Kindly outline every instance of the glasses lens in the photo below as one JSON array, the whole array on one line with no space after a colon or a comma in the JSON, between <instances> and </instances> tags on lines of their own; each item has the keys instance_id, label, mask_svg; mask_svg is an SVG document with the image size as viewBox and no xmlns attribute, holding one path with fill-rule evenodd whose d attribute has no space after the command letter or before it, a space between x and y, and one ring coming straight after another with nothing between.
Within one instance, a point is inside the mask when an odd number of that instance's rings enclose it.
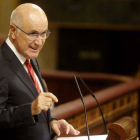
<instances>
[{"instance_id":1,"label":"glasses lens","mask_svg":"<svg viewBox=\"0 0 140 140\"><path fill-rule=\"evenodd\" d=\"M47 37L46 33L41 33L43 34L40 34L41 39L46 39L46 35Z\"/></svg>"},{"instance_id":2,"label":"glasses lens","mask_svg":"<svg viewBox=\"0 0 140 140\"><path fill-rule=\"evenodd\" d=\"M29 34L29 36L30 40L34 40L37 39L38 35L39 34Z\"/></svg>"},{"instance_id":3,"label":"glasses lens","mask_svg":"<svg viewBox=\"0 0 140 140\"><path fill-rule=\"evenodd\" d=\"M39 35L42 40L43 38L43 40L48 38L51 32L48 30L47 32L40 34L30 34L29 36L31 41L32 40L36 40L38 37Z\"/></svg>"}]
</instances>

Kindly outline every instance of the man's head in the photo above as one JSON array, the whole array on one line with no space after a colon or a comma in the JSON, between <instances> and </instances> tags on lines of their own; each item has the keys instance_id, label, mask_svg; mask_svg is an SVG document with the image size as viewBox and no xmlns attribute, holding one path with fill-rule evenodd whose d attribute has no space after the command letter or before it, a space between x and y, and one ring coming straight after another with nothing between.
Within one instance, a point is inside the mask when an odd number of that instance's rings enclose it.
<instances>
[{"instance_id":1,"label":"man's head","mask_svg":"<svg viewBox=\"0 0 140 140\"><path fill-rule=\"evenodd\" d=\"M48 29L48 21L46 16L43 10L38 6L34 4L28 3L27 4L23 4L19 6L12 12L10 22L10 28L9 37L11 41L16 48L18 52L26 58L28 59L35 58L37 57L45 42L46 31L48 35L49 34ZM35 38L34 34L41 34L41 36L36 36Z\"/></svg>"}]
</instances>

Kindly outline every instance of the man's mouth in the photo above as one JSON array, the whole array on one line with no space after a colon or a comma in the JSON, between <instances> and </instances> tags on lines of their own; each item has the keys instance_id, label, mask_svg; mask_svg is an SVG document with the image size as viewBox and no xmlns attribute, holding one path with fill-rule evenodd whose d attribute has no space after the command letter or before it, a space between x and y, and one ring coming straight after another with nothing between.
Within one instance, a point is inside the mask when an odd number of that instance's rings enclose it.
<instances>
[{"instance_id":1,"label":"man's mouth","mask_svg":"<svg viewBox=\"0 0 140 140\"><path fill-rule=\"evenodd\" d=\"M34 48L30 46L29 47L34 50L38 50L39 47L36 47Z\"/></svg>"}]
</instances>

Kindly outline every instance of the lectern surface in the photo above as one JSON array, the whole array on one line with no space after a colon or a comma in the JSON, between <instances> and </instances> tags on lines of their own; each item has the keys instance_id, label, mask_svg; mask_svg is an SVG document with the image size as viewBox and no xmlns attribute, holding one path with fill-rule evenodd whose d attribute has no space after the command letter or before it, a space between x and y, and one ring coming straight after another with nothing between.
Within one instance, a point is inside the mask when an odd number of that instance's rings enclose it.
<instances>
[{"instance_id":1,"label":"lectern surface","mask_svg":"<svg viewBox=\"0 0 140 140\"><path fill-rule=\"evenodd\" d=\"M88 137L86 136L78 136L76 137L60 137L56 139L58 140L88 140ZM95 136L90 136L90 140L106 140L107 136L108 135L93 135Z\"/></svg>"}]
</instances>

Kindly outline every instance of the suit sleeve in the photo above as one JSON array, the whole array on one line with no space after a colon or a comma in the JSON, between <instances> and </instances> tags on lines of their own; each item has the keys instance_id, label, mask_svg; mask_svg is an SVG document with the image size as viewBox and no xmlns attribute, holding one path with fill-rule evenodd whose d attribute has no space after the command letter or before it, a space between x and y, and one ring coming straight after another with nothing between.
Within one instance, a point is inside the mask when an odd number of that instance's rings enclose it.
<instances>
[{"instance_id":1,"label":"suit sleeve","mask_svg":"<svg viewBox=\"0 0 140 140\"><path fill-rule=\"evenodd\" d=\"M40 70L38 62L36 59L32 59L34 63L38 64L37 65L39 75L40 74L42 81L43 81L42 77L40 73ZM48 116L50 115L50 122L54 120L57 120L55 117L51 116L50 109L49 109L48 113L49 111ZM42 83L44 88L46 89L44 89L46 93L47 92L46 85L45 87L44 82Z\"/></svg>"},{"instance_id":2,"label":"suit sleeve","mask_svg":"<svg viewBox=\"0 0 140 140\"><path fill-rule=\"evenodd\" d=\"M31 114L31 104L25 104L18 106L6 107L7 102L9 97L8 96L9 89L8 84L6 81L6 77L5 79L4 77L0 79L0 130L4 129L8 129L24 127L31 125L34 125L35 124L33 118Z\"/></svg>"},{"instance_id":3,"label":"suit sleeve","mask_svg":"<svg viewBox=\"0 0 140 140\"><path fill-rule=\"evenodd\" d=\"M57 120L55 117L51 116L51 113L50 108L47 112L49 118L49 122L54 121L52 120ZM38 70L39 74L40 74L40 71L39 65L37 60L36 59L32 59L35 64L36 62ZM53 139L56 135L56 134L51 128L51 139ZM43 85L45 89L45 93L47 91L46 86L45 88L44 81L43 84ZM40 75L41 76L42 79L42 76ZM43 78L42 80L43 81Z\"/></svg>"}]
</instances>

